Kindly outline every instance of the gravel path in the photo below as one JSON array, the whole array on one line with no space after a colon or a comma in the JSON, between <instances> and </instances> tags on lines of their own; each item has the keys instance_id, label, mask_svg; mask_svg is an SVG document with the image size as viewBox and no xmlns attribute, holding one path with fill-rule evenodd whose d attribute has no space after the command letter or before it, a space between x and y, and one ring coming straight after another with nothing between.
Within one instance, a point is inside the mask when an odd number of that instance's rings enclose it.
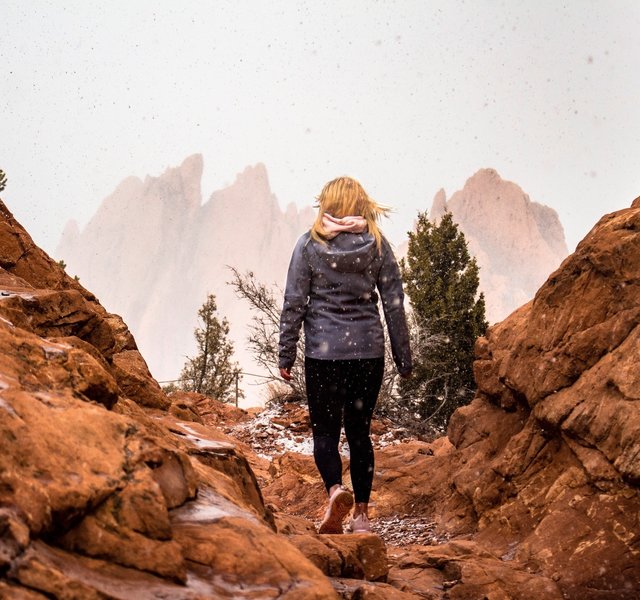
<instances>
[{"instance_id":1,"label":"gravel path","mask_svg":"<svg viewBox=\"0 0 640 600\"><path fill-rule=\"evenodd\" d=\"M380 536L388 546L403 546L412 544L425 545L434 545L442 543L448 540L447 536L439 535L435 534L435 524L427 518L406 515L388 517L379 517L371 520L372 531Z\"/></svg>"}]
</instances>

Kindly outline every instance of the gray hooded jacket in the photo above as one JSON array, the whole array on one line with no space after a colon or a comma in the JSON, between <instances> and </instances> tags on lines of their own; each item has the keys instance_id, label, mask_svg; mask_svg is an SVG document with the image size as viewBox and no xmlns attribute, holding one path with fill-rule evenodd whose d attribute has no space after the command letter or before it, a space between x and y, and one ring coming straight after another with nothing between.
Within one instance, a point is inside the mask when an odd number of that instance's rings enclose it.
<instances>
[{"instance_id":1,"label":"gray hooded jacket","mask_svg":"<svg viewBox=\"0 0 640 600\"><path fill-rule=\"evenodd\" d=\"M361 234L342 232L324 244L313 240L307 231L297 242L290 262L280 323L279 368L291 368L294 363L301 324L304 323L306 356L318 359L357 359L384 357L384 336L379 314L377 289L380 295L390 338L393 357L400 374L408 374L412 367L408 332L403 304L404 297L399 269L388 241L383 238L380 253L373 236L367 232Z\"/></svg>"}]
</instances>

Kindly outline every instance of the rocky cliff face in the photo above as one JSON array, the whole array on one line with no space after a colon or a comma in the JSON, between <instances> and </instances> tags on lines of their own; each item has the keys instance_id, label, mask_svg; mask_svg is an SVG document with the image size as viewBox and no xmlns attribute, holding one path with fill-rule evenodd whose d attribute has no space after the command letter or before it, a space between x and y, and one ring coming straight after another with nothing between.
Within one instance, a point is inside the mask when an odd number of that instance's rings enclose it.
<instances>
[{"instance_id":1,"label":"rocky cliff face","mask_svg":"<svg viewBox=\"0 0 640 600\"><path fill-rule=\"evenodd\" d=\"M556 213L553 209L531 201L518 185L502 179L494 169L481 169L467 180L463 189L454 193L448 201L443 189L435 195L429 215L432 220L437 220L447 211L451 212L455 221L465 235L471 252L476 258L480 267L480 288L485 294L489 322L496 322L504 318L514 310L532 298L536 291L552 271L556 269L568 253L563 230Z\"/></svg>"},{"instance_id":2,"label":"rocky cliff face","mask_svg":"<svg viewBox=\"0 0 640 600\"><path fill-rule=\"evenodd\" d=\"M640 384L637 366L640 356L640 197L630 209L606 215L538 291L534 299L487 332L477 343L474 369L479 391L472 404L455 412L449 426L449 442L439 441L409 465L406 452L396 451L378 482L383 506L405 507L434 514L441 529L457 535L465 532L508 563L523 565L528 571L546 574L561 587L565 597L591 599L636 598L640 587Z\"/></svg>"},{"instance_id":3,"label":"rocky cliff face","mask_svg":"<svg viewBox=\"0 0 640 600\"><path fill-rule=\"evenodd\" d=\"M0 201L0 598L38 600L46 598L85 600L263 598L314 599L337 598L330 580L285 537L277 535L273 512L265 506L253 471L238 445L216 429L203 426L196 397L180 396L172 403L153 380L129 330L120 318L107 312L88 291L71 278L33 242ZM350 572L339 566L338 573L378 579L387 573L382 544L340 544L335 545L350 560ZM227 420L245 420L245 412L217 404L217 411L203 409L201 414L214 421L222 412ZM258 473L266 462L249 453ZM375 560L366 568L358 557L361 552Z\"/></svg>"},{"instance_id":4,"label":"rocky cliff face","mask_svg":"<svg viewBox=\"0 0 640 600\"><path fill-rule=\"evenodd\" d=\"M261 164L245 169L231 186L213 193L208 201L202 205L200 184L203 164L200 154L186 159L180 167L169 169L159 177L148 177L143 181L133 177L127 179L107 198L82 233L73 222L67 226L55 254L67 262L67 271L80 277L81 282L96 292L105 306L126 318L137 339L154 375L159 379L170 379L177 376L186 356L194 353L193 331L197 320L197 312L209 293L216 294L219 314L228 317L239 358L246 366L250 359L243 349L250 315L247 306L236 298L233 291L225 282L231 279L227 266L233 266L242 271L251 270L261 282L283 286L290 255L297 238L313 221L312 209L298 211L292 204L283 213L270 189L266 169Z\"/></svg>"}]
</instances>

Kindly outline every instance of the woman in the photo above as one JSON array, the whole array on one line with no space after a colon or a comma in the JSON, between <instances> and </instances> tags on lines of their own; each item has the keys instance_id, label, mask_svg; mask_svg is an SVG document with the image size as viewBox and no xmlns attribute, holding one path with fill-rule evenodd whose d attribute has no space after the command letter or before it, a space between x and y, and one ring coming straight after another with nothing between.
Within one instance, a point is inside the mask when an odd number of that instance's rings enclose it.
<instances>
[{"instance_id":1,"label":"woman","mask_svg":"<svg viewBox=\"0 0 640 600\"><path fill-rule=\"evenodd\" d=\"M401 376L408 377L412 368L408 334L403 303L404 297L399 269L388 241L381 234L376 221L389 210L376 204L357 181L348 177L341 177L326 184L319 197L319 211L312 228L297 241L289 267L280 326L279 367L282 378L290 381L301 324L305 327L305 376L310 417L314 442L314 458L329 496L329 504L318 533L342 533L342 524L354 503L354 497L342 484L342 464L338 448L343 420L350 451L350 469L356 507L349 527L352 532L369 532L368 507L374 471L374 455L369 433L371 420L382 381L384 368L384 336L379 314L377 289L381 298L395 363Z\"/></svg>"}]
</instances>

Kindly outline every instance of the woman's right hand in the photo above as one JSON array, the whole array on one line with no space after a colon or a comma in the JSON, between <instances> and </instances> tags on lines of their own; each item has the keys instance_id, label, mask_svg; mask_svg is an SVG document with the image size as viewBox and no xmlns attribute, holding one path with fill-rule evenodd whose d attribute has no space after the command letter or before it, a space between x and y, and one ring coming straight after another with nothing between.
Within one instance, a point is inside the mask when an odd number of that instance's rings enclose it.
<instances>
[{"instance_id":1,"label":"woman's right hand","mask_svg":"<svg viewBox=\"0 0 640 600\"><path fill-rule=\"evenodd\" d=\"M291 381L292 380L291 371L290 369L286 368L280 368L279 370L282 378L287 381Z\"/></svg>"}]
</instances>

